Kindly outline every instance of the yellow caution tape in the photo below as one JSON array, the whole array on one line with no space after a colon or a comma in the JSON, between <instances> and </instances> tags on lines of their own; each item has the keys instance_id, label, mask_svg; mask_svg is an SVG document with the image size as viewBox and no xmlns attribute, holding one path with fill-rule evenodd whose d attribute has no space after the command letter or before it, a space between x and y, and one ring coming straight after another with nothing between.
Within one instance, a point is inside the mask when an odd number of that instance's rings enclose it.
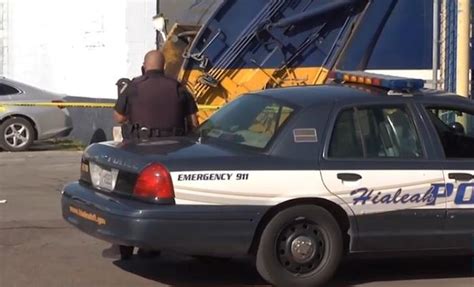
<instances>
[{"instance_id":1,"label":"yellow caution tape","mask_svg":"<svg viewBox=\"0 0 474 287\"><path fill-rule=\"evenodd\" d=\"M80 102L63 102L59 103L47 102L19 102L15 103L0 103L0 112L5 111L7 106L33 107L51 107L72 108L112 108L116 105L113 103L102 103ZM220 108L220 106L210 105L198 105L199 110L216 110Z\"/></svg>"},{"instance_id":2,"label":"yellow caution tape","mask_svg":"<svg viewBox=\"0 0 474 287\"><path fill-rule=\"evenodd\" d=\"M217 110L221 108L221 106L211 105L198 105L198 108L201 110Z\"/></svg>"},{"instance_id":3,"label":"yellow caution tape","mask_svg":"<svg viewBox=\"0 0 474 287\"><path fill-rule=\"evenodd\" d=\"M9 106L32 107L62 107L69 108L67 107L76 108L110 108L114 107L114 103L98 103L76 102L57 102L59 103L51 102L18 102L16 103L1 103L0 106Z\"/></svg>"}]
</instances>

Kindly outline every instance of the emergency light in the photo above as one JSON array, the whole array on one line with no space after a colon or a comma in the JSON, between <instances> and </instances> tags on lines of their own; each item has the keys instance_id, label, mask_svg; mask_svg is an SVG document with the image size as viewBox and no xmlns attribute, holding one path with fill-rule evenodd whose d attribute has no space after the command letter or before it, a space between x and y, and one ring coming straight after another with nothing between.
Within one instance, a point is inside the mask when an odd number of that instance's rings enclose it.
<instances>
[{"instance_id":1,"label":"emergency light","mask_svg":"<svg viewBox=\"0 0 474 287\"><path fill-rule=\"evenodd\" d=\"M357 71L340 71L336 70L329 73L328 78L333 79L337 82L352 83L356 83L378 87L391 90L416 90L424 88L425 81L421 79L415 79L384 75L370 73Z\"/></svg>"}]
</instances>

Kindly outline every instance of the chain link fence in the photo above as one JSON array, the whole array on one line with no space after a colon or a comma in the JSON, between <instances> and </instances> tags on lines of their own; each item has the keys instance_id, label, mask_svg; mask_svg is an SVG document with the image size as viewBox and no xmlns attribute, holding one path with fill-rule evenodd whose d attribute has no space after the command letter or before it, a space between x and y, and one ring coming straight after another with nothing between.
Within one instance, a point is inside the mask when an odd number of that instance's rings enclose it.
<instances>
[{"instance_id":1,"label":"chain link fence","mask_svg":"<svg viewBox=\"0 0 474 287\"><path fill-rule=\"evenodd\" d=\"M439 74L439 79L437 83L436 88L451 92L455 92L456 88L456 52L457 30L457 1L453 0L440 0L440 10L439 20L440 32L439 39L440 53L439 57L440 61Z\"/></svg>"},{"instance_id":2,"label":"chain link fence","mask_svg":"<svg viewBox=\"0 0 474 287\"><path fill-rule=\"evenodd\" d=\"M438 79L435 87L438 89L445 90L451 92L456 92L456 80L457 42L458 4L458 0L439 0L439 15L434 15L434 17L439 17L439 62ZM473 90L472 72L473 64L473 55L471 55L470 90ZM471 45L470 50L472 51L474 44L472 34L473 27L472 22L472 8L471 11ZM471 0L471 8L474 3L474 0Z\"/></svg>"}]
</instances>

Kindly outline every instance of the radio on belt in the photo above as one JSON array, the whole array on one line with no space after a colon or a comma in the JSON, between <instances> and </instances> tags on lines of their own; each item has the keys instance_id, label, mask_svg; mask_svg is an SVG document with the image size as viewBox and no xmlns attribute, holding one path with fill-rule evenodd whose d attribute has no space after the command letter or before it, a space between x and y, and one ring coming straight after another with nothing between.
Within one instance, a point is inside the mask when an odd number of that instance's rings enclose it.
<instances>
[{"instance_id":1,"label":"radio on belt","mask_svg":"<svg viewBox=\"0 0 474 287\"><path fill-rule=\"evenodd\" d=\"M355 83L373 86L391 90L403 91L404 90L418 90L424 88L425 81L421 79L414 79L391 76L364 72L342 71L336 70L330 72L328 78L333 80L339 83Z\"/></svg>"}]
</instances>

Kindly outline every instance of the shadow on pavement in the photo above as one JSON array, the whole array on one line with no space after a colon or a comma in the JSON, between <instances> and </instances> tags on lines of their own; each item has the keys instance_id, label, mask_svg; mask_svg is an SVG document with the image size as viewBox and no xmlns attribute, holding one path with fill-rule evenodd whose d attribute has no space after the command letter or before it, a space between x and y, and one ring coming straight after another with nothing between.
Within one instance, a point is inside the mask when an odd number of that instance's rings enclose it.
<instances>
[{"instance_id":1,"label":"shadow on pavement","mask_svg":"<svg viewBox=\"0 0 474 287\"><path fill-rule=\"evenodd\" d=\"M163 284L182 287L188 286L268 286L262 278L258 274L250 259L235 259L227 261L218 259L204 262L194 258L175 255L164 254L156 259L143 259L135 257L128 261L115 261L114 264L120 268L126 271Z\"/></svg>"},{"instance_id":2,"label":"shadow on pavement","mask_svg":"<svg viewBox=\"0 0 474 287\"><path fill-rule=\"evenodd\" d=\"M74 140L66 139L60 139L56 140L49 140L41 141L33 143L29 149L24 151L14 152L20 154L24 152L31 152L54 151L83 151L86 146L79 142ZM10 151L7 151L0 148L0 153L10 153Z\"/></svg>"},{"instance_id":3,"label":"shadow on pavement","mask_svg":"<svg viewBox=\"0 0 474 287\"><path fill-rule=\"evenodd\" d=\"M349 286L373 282L383 281L387 282L394 281L419 280L436 279L464 278L473 277L472 258L467 256L456 256L452 257L440 256L435 257L431 257L380 259L353 259L343 263L335 277L336 278L333 286Z\"/></svg>"},{"instance_id":4,"label":"shadow on pavement","mask_svg":"<svg viewBox=\"0 0 474 287\"><path fill-rule=\"evenodd\" d=\"M28 151L73 151L77 150L78 151L83 150L86 146L94 143L107 141L107 135L103 129L96 129L93 133L89 142L86 144L80 141L67 138L46 140L44 141L39 141L34 143Z\"/></svg>"},{"instance_id":5,"label":"shadow on pavement","mask_svg":"<svg viewBox=\"0 0 474 287\"><path fill-rule=\"evenodd\" d=\"M143 259L135 257L128 261L114 261L115 265L126 271L160 283L175 286L269 286L258 274L250 259L238 259L227 261L203 262L193 258L170 255L163 255L162 257L151 259ZM423 258L381 259L350 259L343 263L335 277L328 287L344 287L367 283L383 281L392 281L459 278L473 277L472 257L425 257Z\"/></svg>"},{"instance_id":6,"label":"shadow on pavement","mask_svg":"<svg viewBox=\"0 0 474 287\"><path fill-rule=\"evenodd\" d=\"M84 145L76 141L67 139L61 139L57 140L51 140L36 142L32 145L28 151L79 151L84 149Z\"/></svg>"}]
</instances>

